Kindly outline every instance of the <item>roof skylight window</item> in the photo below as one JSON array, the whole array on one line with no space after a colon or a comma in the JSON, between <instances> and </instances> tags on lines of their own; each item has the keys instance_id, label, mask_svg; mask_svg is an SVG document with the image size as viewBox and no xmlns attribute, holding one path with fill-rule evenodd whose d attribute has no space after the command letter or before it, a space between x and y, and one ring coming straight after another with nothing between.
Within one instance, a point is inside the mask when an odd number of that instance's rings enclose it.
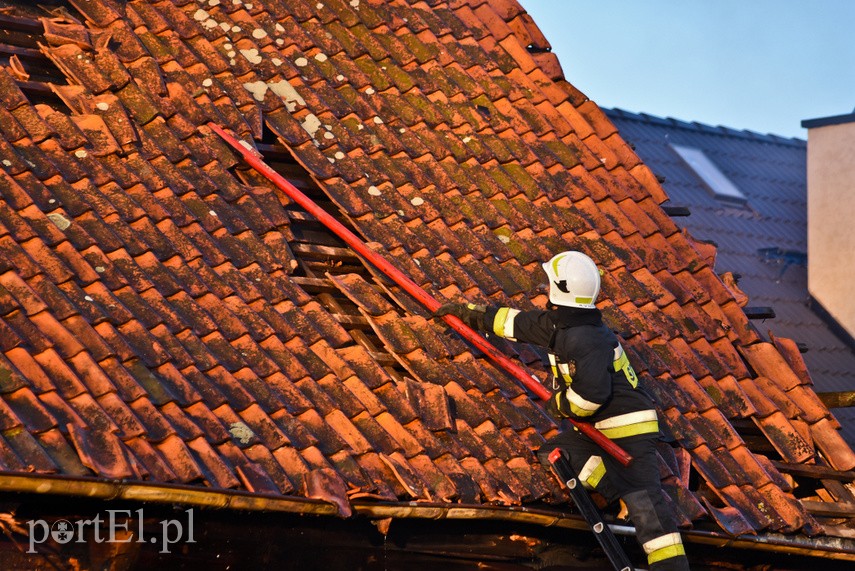
<instances>
[{"instance_id":1,"label":"roof skylight window","mask_svg":"<svg viewBox=\"0 0 855 571\"><path fill-rule=\"evenodd\" d=\"M670 145L683 160L701 179L717 199L742 204L747 203L747 198L719 169L700 149L672 144Z\"/></svg>"}]
</instances>

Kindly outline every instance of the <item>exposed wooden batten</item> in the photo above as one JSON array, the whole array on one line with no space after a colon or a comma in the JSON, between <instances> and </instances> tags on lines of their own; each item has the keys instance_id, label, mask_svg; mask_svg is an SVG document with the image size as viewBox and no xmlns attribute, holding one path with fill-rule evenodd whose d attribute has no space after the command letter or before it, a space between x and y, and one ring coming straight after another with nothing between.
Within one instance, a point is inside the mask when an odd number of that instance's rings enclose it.
<instances>
[{"instance_id":1,"label":"exposed wooden batten","mask_svg":"<svg viewBox=\"0 0 855 571\"><path fill-rule=\"evenodd\" d=\"M305 290L310 293L325 292L334 292L339 290L327 279L301 276L291 276L290 279L295 283L301 286Z\"/></svg>"},{"instance_id":2,"label":"exposed wooden batten","mask_svg":"<svg viewBox=\"0 0 855 571\"><path fill-rule=\"evenodd\" d=\"M845 408L855 406L855 391L841 391L839 392L825 392L817 393L817 395L823 403L829 408Z\"/></svg>"},{"instance_id":3,"label":"exposed wooden batten","mask_svg":"<svg viewBox=\"0 0 855 571\"><path fill-rule=\"evenodd\" d=\"M5 14L0 14L0 28L7 30L11 30L30 33L35 33L42 34L44 30L42 23L38 20Z\"/></svg>"},{"instance_id":4,"label":"exposed wooden batten","mask_svg":"<svg viewBox=\"0 0 855 571\"><path fill-rule=\"evenodd\" d=\"M793 464L772 460L773 465L781 472L787 473L795 476L818 479L823 479L836 480L850 482L855 481L855 471L840 471L830 467L814 465Z\"/></svg>"},{"instance_id":5,"label":"exposed wooden batten","mask_svg":"<svg viewBox=\"0 0 855 571\"><path fill-rule=\"evenodd\" d=\"M296 243L291 246L293 251L306 257L312 259L327 259L346 260L350 262L358 261L359 257L350 249L344 248L326 246L304 243Z\"/></svg>"},{"instance_id":6,"label":"exposed wooden batten","mask_svg":"<svg viewBox=\"0 0 855 571\"><path fill-rule=\"evenodd\" d=\"M34 60L45 63L49 61L39 50L35 49L18 46L0 42L0 57L8 57L13 55L30 60Z\"/></svg>"},{"instance_id":7,"label":"exposed wooden batten","mask_svg":"<svg viewBox=\"0 0 855 571\"><path fill-rule=\"evenodd\" d=\"M801 500L801 503L810 514L814 515L845 518L851 518L855 517L855 504L847 502L842 502L838 501L833 503L809 500Z\"/></svg>"}]
</instances>

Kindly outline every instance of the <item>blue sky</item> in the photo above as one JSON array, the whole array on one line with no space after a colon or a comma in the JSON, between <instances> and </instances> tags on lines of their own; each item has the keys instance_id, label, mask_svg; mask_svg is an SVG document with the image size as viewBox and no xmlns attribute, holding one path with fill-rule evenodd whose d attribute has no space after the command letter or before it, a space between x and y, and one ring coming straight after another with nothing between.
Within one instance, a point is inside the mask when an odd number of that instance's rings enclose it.
<instances>
[{"instance_id":1,"label":"blue sky","mask_svg":"<svg viewBox=\"0 0 855 571\"><path fill-rule=\"evenodd\" d=\"M808 133L800 125L801 120L852 113L855 101L855 0L519 0L546 36L560 60L567 80L602 107L620 107L624 110L805 139Z\"/></svg>"}]
</instances>

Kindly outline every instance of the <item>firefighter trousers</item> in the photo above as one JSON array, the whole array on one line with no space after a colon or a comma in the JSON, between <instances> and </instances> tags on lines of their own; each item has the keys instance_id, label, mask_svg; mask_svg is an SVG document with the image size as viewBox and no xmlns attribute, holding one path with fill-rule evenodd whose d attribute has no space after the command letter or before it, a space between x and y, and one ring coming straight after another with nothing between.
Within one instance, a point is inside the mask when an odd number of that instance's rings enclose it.
<instances>
[{"instance_id":1,"label":"firefighter trousers","mask_svg":"<svg viewBox=\"0 0 855 571\"><path fill-rule=\"evenodd\" d=\"M623 466L584 435L573 428L563 432L547 441L538 452L539 461L549 467L548 454L558 447L567 452L572 466L578 475L581 483L590 490L595 490L606 498L609 503L620 498L625 502L639 542L647 555L650 571L688 571L689 567L673 512L661 488L659 463L656 451L657 433L615 440L618 444L632 456L633 460L627 468Z\"/></svg>"}]
</instances>

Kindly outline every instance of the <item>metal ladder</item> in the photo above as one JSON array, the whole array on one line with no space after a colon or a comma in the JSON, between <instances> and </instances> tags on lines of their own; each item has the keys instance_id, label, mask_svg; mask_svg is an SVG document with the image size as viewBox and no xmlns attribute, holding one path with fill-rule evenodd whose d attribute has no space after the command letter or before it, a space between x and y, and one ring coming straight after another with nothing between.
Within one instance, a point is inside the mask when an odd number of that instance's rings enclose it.
<instances>
[{"instance_id":1,"label":"metal ladder","mask_svg":"<svg viewBox=\"0 0 855 571\"><path fill-rule=\"evenodd\" d=\"M553 470L568 489L574 502L584 519L591 527L598 542L616 571L633 571L633 566L611 529L605 521L601 512L582 485L570 463L566 452L556 447L550 454L548 458Z\"/></svg>"}]
</instances>

